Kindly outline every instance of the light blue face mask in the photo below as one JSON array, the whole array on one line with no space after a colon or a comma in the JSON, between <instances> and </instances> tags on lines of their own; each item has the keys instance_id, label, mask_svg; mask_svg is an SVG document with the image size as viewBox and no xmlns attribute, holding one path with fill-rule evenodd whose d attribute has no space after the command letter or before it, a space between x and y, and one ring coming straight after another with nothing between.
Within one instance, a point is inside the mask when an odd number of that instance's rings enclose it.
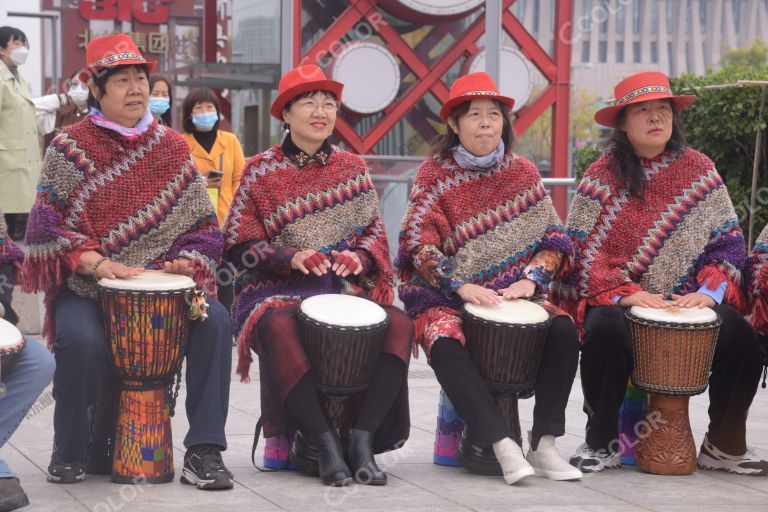
<instances>
[{"instance_id":1,"label":"light blue face mask","mask_svg":"<svg viewBox=\"0 0 768 512\"><path fill-rule=\"evenodd\" d=\"M205 132L210 131L214 126L218 120L218 114L215 112L208 112L210 113L194 114L192 116L192 121L197 130Z\"/></svg>"},{"instance_id":2,"label":"light blue face mask","mask_svg":"<svg viewBox=\"0 0 768 512\"><path fill-rule=\"evenodd\" d=\"M158 97L150 97L148 102L151 113L156 116L159 116L165 113L170 107L170 101L168 98Z\"/></svg>"}]
</instances>

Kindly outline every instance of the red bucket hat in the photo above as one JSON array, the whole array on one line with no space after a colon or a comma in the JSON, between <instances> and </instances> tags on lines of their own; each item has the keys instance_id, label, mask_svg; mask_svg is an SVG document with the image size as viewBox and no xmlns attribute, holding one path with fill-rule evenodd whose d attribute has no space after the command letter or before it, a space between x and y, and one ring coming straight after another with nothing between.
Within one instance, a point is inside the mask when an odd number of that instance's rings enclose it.
<instances>
[{"instance_id":1,"label":"red bucket hat","mask_svg":"<svg viewBox=\"0 0 768 512\"><path fill-rule=\"evenodd\" d=\"M340 102L343 88L344 87L342 83L328 79L320 67L316 65L303 65L295 68L287 72L281 79L279 83L279 94L271 106L271 115L280 121L284 121L282 113L286 105L293 99L307 92L318 90L327 91L333 93Z\"/></svg>"},{"instance_id":2,"label":"red bucket hat","mask_svg":"<svg viewBox=\"0 0 768 512\"><path fill-rule=\"evenodd\" d=\"M451 113L459 104L476 99L490 99L499 101L511 109L515 103L514 99L501 95L496 85L491 77L486 72L475 72L461 77L456 80L451 87L450 92L449 99L442 107L440 111L440 117L446 122Z\"/></svg>"},{"instance_id":3,"label":"red bucket hat","mask_svg":"<svg viewBox=\"0 0 768 512\"><path fill-rule=\"evenodd\" d=\"M98 70L112 67L128 65L146 65L149 71L156 69L157 61L146 61L131 38L126 34L115 34L94 38L89 42L86 53L86 67L79 75L80 81L87 82L94 72Z\"/></svg>"},{"instance_id":4,"label":"red bucket hat","mask_svg":"<svg viewBox=\"0 0 768 512\"><path fill-rule=\"evenodd\" d=\"M673 95L670 86L668 77L664 73L658 72L642 72L630 76L621 81L614 89L615 101L614 105L600 109L595 113L594 118L597 123L610 128L616 128L616 118L621 110L630 104L661 99L670 99L678 112L684 110L692 104L696 97L692 95Z\"/></svg>"}]
</instances>

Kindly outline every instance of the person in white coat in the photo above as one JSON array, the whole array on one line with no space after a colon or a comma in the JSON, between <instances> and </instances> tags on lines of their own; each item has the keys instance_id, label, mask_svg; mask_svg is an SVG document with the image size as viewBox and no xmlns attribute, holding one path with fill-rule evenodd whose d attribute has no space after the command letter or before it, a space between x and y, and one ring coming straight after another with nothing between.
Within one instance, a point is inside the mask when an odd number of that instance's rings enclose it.
<instances>
[{"instance_id":1,"label":"person in white coat","mask_svg":"<svg viewBox=\"0 0 768 512\"><path fill-rule=\"evenodd\" d=\"M6 212L10 236L17 235L20 230L16 227L18 214L25 214L29 212L35 200L36 186L41 171L41 152L37 127L35 107L31 99L29 86L17 69L26 61L29 50L27 36L17 28L5 26L0 28L0 184L0 208Z\"/></svg>"}]
</instances>

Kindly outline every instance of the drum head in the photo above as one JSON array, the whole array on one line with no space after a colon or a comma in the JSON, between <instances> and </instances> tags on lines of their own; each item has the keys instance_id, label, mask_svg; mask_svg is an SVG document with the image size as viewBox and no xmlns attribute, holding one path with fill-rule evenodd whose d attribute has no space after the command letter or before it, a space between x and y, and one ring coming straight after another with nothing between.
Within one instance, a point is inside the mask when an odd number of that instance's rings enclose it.
<instances>
[{"instance_id":1,"label":"drum head","mask_svg":"<svg viewBox=\"0 0 768 512\"><path fill-rule=\"evenodd\" d=\"M186 276L156 271L146 271L138 276L127 279L101 279L98 283L100 287L119 290L156 292L165 291L175 291L194 288L196 283L190 278Z\"/></svg>"},{"instance_id":2,"label":"drum head","mask_svg":"<svg viewBox=\"0 0 768 512\"><path fill-rule=\"evenodd\" d=\"M549 313L542 307L530 301L519 299L507 300L498 305L477 305L468 303L463 307L467 313L479 318L487 321L505 324L520 325L537 324L545 322L549 319Z\"/></svg>"},{"instance_id":3,"label":"drum head","mask_svg":"<svg viewBox=\"0 0 768 512\"><path fill-rule=\"evenodd\" d=\"M369 300L349 295L339 294L322 294L305 299L300 306L301 311L309 318L320 323L342 327L365 327L379 324L385 321L387 317L386 312L382 307Z\"/></svg>"},{"instance_id":4,"label":"drum head","mask_svg":"<svg viewBox=\"0 0 768 512\"><path fill-rule=\"evenodd\" d=\"M712 308L689 308L669 307L661 309L633 306L630 310L631 315L643 320L672 324L705 324L717 321L718 315Z\"/></svg>"},{"instance_id":5,"label":"drum head","mask_svg":"<svg viewBox=\"0 0 768 512\"><path fill-rule=\"evenodd\" d=\"M0 353L14 352L16 347L18 347L23 344L23 338L21 332L12 324L4 319L0 319Z\"/></svg>"}]
</instances>

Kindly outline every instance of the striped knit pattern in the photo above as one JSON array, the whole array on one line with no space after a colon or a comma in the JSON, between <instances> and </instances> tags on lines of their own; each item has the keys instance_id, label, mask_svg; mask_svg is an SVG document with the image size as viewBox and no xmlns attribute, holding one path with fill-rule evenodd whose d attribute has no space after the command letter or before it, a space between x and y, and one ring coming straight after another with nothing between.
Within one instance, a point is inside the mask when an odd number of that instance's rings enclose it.
<instances>
[{"instance_id":1,"label":"striped knit pattern","mask_svg":"<svg viewBox=\"0 0 768 512\"><path fill-rule=\"evenodd\" d=\"M372 267L365 277L349 276L343 279L329 273L321 277L294 272L288 277L283 278L258 265L247 265L241 261L233 261L239 271L232 314L239 341L238 374L246 381L252 359L251 350L263 353L256 326L258 321L269 308L298 303L304 298L323 293L343 293L365 296L381 304L391 304L393 297L393 273L384 224L379 212L379 200L363 159L334 146L326 165L314 161L299 169L278 145L248 160L228 216L224 235L226 250L245 243L260 242L272 247L281 248L312 249L328 254L333 250L365 250L372 260Z\"/></svg>"},{"instance_id":2,"label":"striped knit pattern","mask_svg":"<svg viewBox=\"0 0 768 512\"><path fill-rule=\"evenodd\" d=\"M754 247L750 255L746 260L744 276L748 295L752 301L751 318L752 323L760 333L768 336L768 226L766 226L758 238Z\"/></svg>"},{"instance_id":3,"label":"striped knit pattern","mask_svg":"<svg viewBox=\"0 0 768 512\"><path fill-rule=\"evenodd\" d=\"M507 155L499 167L486 171L465 170L458 165L452 155L445 157L434 156L426 160L419 169L401 228L398 257L396 263L400 280L399 295L407 312L416 322L416 341L428 351L433 339L425 339L432 323L440 321L438 311L448 311L451 315L462 307L463 301L454 293L449 297L420 278L415 266L425 248L435 247L448 259L457 279L496 290L505 288L519 280L523 271L537 253L543 250L551 250L564 254L563 270L570 267L571 243L533 164L519 155Z\"/></svg>"},{"instance_id":4,"label":"striped knit pattern","mask_svg":"<svg viewBox=\"0 0 768 512\"><path fill-rule=\"evenodd\" d=\"M641 199L631 196L627 190L618 185L611 169L611 154L610 150L589 168L577 191L568 219L568 229L574 243L576 263L570 279L552 284L552 294L558 303L567 308L580 324L583 320L587 305L612 305L616 296L629 295L641 290L662 294L695 292L703 285L714 288L727 281L726 302L743 311L745 303L741 289L741 267L745 255L743 235L726 188L713 163L704 155L690 148L678 154L664 153L658 159L642 161L648 179Z\"/></svg>"},{"instance_id":5,"label":"striped knit pattern","mask_svg":"<svg viewBox=\"0 0 768 512\"><path fill-rule=\"evenodd\" d=\"M222 237L203 181L194 168L186 142L172 130L155 124L139 137L129 140L108 129L98 127L88 119L69 127L53 140L46 153L36 201L31 211L26 234L29 252L25 267L25 286L28 291L46 291L47 316L44 332L52 342L54 334L51 302L63 285L80 296L96 299L95 282L92 278L75 273L80 254L87 250L95 250L123 264L154 269L162 267L164 263L182 257L190 259L195 269L194 279L208 294L215 294L215 269L221 257Z\"/></svg>"},{"instance_id":6,"label":"striped knit pattern","mask_svg":"<svg viewBox=\"0 0 768 512\"><path fill-rule=\"evenodd\" d=\"M8 264L19 266L24 258L24 255L20 249L14 243L7 232L7 226L4 218L4 214L0 210L0 266Z\"/></svg>"}]
</instances>

